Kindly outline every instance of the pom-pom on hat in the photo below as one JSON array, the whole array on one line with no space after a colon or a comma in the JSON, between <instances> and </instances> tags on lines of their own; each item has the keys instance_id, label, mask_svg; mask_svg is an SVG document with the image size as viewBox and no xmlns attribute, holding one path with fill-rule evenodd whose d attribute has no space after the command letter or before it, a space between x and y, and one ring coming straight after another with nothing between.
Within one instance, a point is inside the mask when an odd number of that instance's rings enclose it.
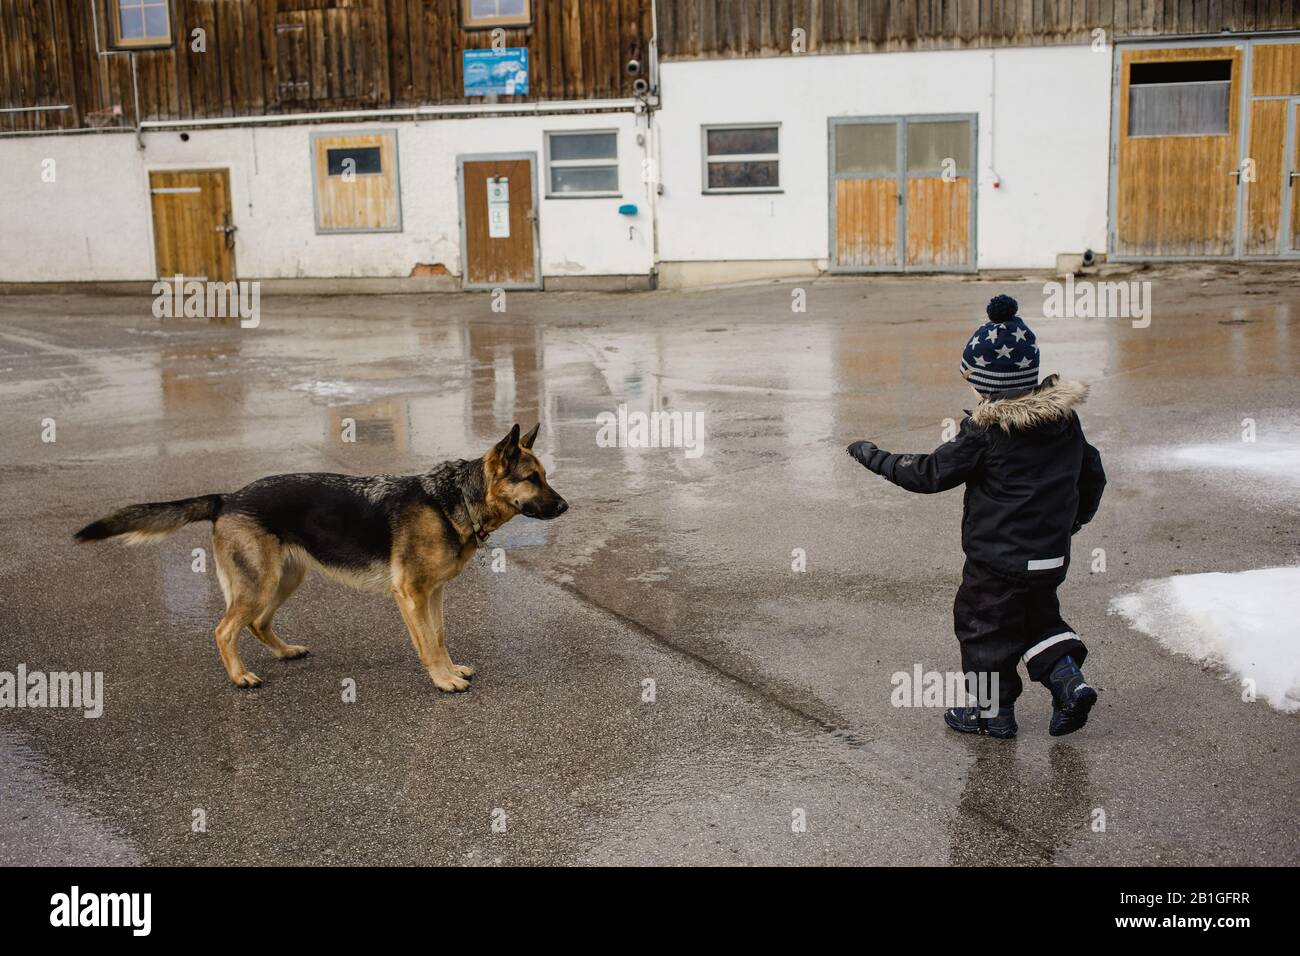
<instances>
[{"instance_id":1,"label":"pom-pom on hat","mask_svg":"<svg viewBox=\"0 0 1300 956\"><path fill-rule=\"evenodd\" d=\"M1038 384L1040 359L1035 335L1017 314L1019 304L1008 295L999 295L991 299L986 309L989 321L979 327L964 348L960 369L962 376L979 391L985 393L1032 387Z\"/></svg>"}]
</instances>

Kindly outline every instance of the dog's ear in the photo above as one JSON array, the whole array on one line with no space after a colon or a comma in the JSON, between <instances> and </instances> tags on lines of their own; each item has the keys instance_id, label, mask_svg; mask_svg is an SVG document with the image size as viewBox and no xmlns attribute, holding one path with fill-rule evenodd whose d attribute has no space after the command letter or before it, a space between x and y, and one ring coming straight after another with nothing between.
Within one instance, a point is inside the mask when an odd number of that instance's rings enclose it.
<instances>
[{"instance_id":1,"label":"dog's ear","mask_svg":"<svg viewBox=\"0 0 1300 956\"><path fill-rule=\"evenodd\" d=\"M521 438L519 443L522 448L531 450L533 446L540 429L540 421L529 432Z\"/></svg>"},{"instance_id":2,"label":"dog's ear","mask_svg":"<svg viewBox=\"0 0 1300 956\"><path fill-rule=\"evenodd\" d=\"M500 461L507 467L515 462L519 458L520 436L520 426L516 423L509 434L494 446L493 450Z\"/></svg>"}]
</instances>

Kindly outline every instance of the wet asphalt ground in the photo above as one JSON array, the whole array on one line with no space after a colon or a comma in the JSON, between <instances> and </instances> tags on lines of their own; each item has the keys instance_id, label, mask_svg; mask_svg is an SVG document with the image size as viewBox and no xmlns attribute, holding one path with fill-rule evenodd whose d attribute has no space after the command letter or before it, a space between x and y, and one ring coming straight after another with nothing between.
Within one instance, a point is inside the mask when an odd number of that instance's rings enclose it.
<instances>
[{"instance_id":1,"label":"wet asphalt ground","mask_svg":"<svg viewBox=\"0 0 1300 956\"><path fill-rule=\"evenodd\" d=\"M0 709L0 863L787 864L1287 864L1300 859L1300 719L1244 700L1225 674L1169 652L1107 612L1110 600L1151 577L1296 564L1300 557L1300 484L1235 465L1243 419L1254 419L1261 441L1300 441L1300 283L1292 271L1183 270L1153 274L1150 328L1119 320L1042 319L1042 280L848 279L652 294L511 293L503 315L487 295L265 298L258 329L223 321L153 319L147 296L0 296L0 669L102 671L103 717L52 709ZM1111 477L1098 519L1078 536L1062 608L1092 649L1087 671L1102 700L1082 734L1049 738L1047 692L1028 684L1014 743L949 733L937 709L892 707L893 673L958 668L950 605L960 574L960 495L912 496L864 472L843 449L864 436L891 450L930 451L970 398L956 371L962 345L996 291L1015 294L1043 349L1044 367L1093 386L1081 418ZM441 694L423 673L392 600L312 577L276 617L282 638L311 647L307 658L277 662L246 633L240 652L265 685L250 692L228 684L211 633L223 607L214 572L194 571L194 549L209 547L208 524L190 526L157 546L73 546L71 531L123 504L223 491L278 472L415 473L446 457L476 457L511 427L543 422L537 447L573 510L554 523L515 519L480 555L448 590L447 630L453 660L479 668L470 693ZM599 447L596 417L620 406L703 413L703 451ZM1223 446L1221 467L1178 466L1167 453L1188 446ZM1105 549L1106 571L1091 573L1093 549ZM807 312L791 311L795 288L806 292Z\"/></svg>"}]
</instances>

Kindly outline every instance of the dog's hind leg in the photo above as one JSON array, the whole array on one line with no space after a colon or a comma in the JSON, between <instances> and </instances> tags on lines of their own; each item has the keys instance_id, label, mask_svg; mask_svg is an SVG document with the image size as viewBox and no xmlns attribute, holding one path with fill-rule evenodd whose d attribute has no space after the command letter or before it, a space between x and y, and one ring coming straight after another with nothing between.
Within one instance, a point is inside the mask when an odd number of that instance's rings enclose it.
<instances>
[{"instance_id":1,"label":"dog's hind leg","mask_svg":"<svg viewBox=\"0 0 1300 956\"><path fill-rule=\"evenodd\" d=\"M406 624L413 643L423 665L437 687L445 691L463 691L469 689L469 681L454 670L440 633L435 634L432 606L437 606L437 621L441 623L442 587L435 588L431 593L404 581L394 586L393 591L395 600Z\"/></svg>"},{"instance_id":2,"label":"dog's hind leg","mask_svg":"<svg viewBox=\"0 0 1300 956\"><path fill-rule=\"evenodd\" d=\"M279 659L294 659L308 654L308 649L305 645L288 644L281 640L272 628L273 617L279 608L297 588L301 584L306 572L305 564L292 555L286 555L282 563L278 586L270 601L249 624L249 628L253 635Z\"/></svg>"},{"instance_id":3,"label":"dog's hind leg","mask_svg":"<svg viewBox=\"0 0 1300 956\"><path fill-rule=\"evenodd\" d=\"M227 609L215 632L218 649L231 682L241 687L257 687L262 680L246 669L238 653L238 638L243 628L250 625L270 602L276 593L280 582L282 558L276 540L245 521L228 518L216 521L213 535L214 557L226 598Z\"/></svg>"}]
</instances>

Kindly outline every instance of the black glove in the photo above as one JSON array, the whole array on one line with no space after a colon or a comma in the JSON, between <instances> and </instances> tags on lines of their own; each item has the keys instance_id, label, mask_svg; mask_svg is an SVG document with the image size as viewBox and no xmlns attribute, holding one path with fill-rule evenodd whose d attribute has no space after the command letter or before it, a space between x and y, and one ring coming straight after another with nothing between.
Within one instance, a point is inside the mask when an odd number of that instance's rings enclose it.
<instances>
[{"instance_id":1,"label":"black glove","mask_svg":"<svg viewBox=\"0 0 1300 956\"><path fill-rule=\"evenodd\" d=\"M873 454L879 450L877 446L872 442L867 440L859 440L849 445L847 449L848 453L862 465L867 466Z\"/></svg>"}]
</instances>

